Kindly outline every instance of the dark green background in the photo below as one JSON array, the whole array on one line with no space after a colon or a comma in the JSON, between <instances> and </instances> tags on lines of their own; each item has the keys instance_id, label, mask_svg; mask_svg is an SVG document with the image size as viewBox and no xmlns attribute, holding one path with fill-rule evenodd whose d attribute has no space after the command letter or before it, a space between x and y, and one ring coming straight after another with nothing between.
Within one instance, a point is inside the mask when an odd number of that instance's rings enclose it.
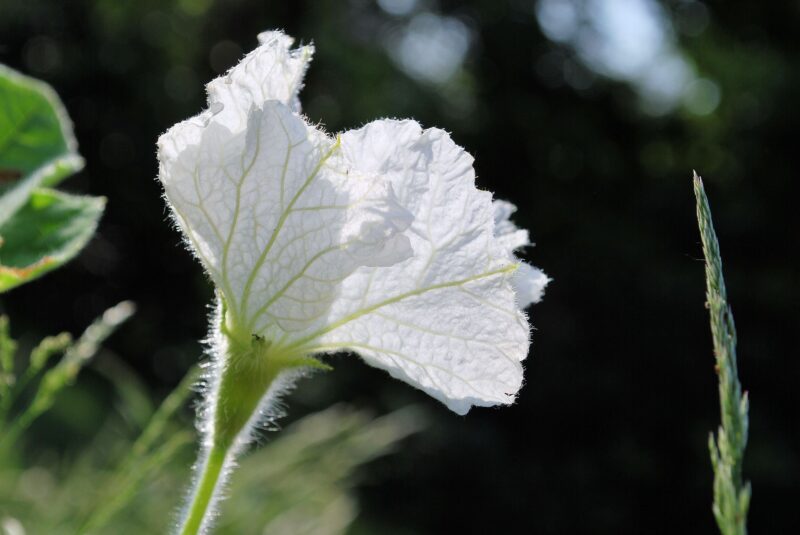
<instances>
[{"instance_id":1,"label":"dark green background","mask_svg":"<svg viewBox=\"0 0 800 535\"><path fill-rule=\"evenodd\" d=\"M751 441L744 470L754 485L751 533L796 532L800 497L798 303L796 133L800 120L800 2L707 2L708 25L697 35L677 34L681 48L700 74L718 83L722 101L712 114L697 117L682 109L656 118L641 111L631 86L595 75L581 90L542 76L541 58L550 53L576 65L571 50L549 41L540 30L531 1L418 2L418 8L458 18L474 33L462 70L445 86L416 81L396 66L379 39L407 22L366 1L264 2L238 0L212 2L4 0L0 6L0 61L52 83L70 111L87 168L64 185L67 190L107 196L110 202L96 238L70 266L2 297L0 309L12 317L15 332L30 338L67 329L77 333L107 306L131 298L140 306L137 315L108 345L144 377L156 398L166 393L200 355L212 289L168 220L156 174L155 139L171 125L203 109L203 85L256 45L256 33L276 27L318 47L302 96L306 114L335 132L381 117L414 117L426 126L445 127L475 158L480 185L519 205L518 224L531 230L537 245L527 256L554 279L543 302L532 309L533 345L519 402L509 409L479 409L462 419L410 388L346 355L332 360L336 371L305 380L288 400L288 420L344 399L383 412L410 403L423 403L434 424L396 454L368 467L361 490L362 526L391 526L398 533L714 533L707 434L718 422L715 379L690 178L693 168L706 177L740 337L740 376L752 399ZM34 429L33 448L80 448L112 408L73 393ZM80 383L110 401L114 395L89 369ZM667 15L677 18L685 2L661 2Z\"/></svg>"}]
</instances>

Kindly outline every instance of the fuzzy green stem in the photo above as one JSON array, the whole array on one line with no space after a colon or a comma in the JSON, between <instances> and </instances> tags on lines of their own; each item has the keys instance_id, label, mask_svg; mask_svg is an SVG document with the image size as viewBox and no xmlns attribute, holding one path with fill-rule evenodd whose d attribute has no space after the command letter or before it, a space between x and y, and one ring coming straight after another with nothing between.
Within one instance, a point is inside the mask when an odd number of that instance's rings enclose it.
<instances>
[{"instance_id":1,"label":"fuzzy green stem","mask_svg":"<svg viewBox=\"0 0 800 535\"><path fill-rule=\"evenodd\" d=\"M239 436L257 411L262 400L282 368L275 358L270 358L269 345L255 336L250 343L242 343L229 337L227 346L219 367L221 374L210 415L212 422L210 439L211 445L202 468L198 476L192 499L179 535L194 535L200 532L208 516L212 514L212 507L221 483L226 458L232 451Z\"/></svg>"},{"instance_id":2,"label":"fuzzy green stem","mask_svg":"<svg viewBox=\"0 0 800 535\"><path fill-rule=\"evenodd\" d=\"M280 373L289 366L282 355L273 351L269 342L254 336L249 343L242 344L231 339L221 367L221 374L213 414L213 444L227 449L232 445L258 409L262 400Z\"/></svg>"},{"instance_id":3,"label":"fuzzy green stem","mask_svg":"<svg viewBox=\"0 0 800 535\"><path fill-rule=\"evenodd\" d=\"M224 447L215 445L210 449L200 477L180 535L198 535L207 515L218 486L221 475L224 467L228 449Z\"/></svg>"},{"instance_id":4,"label":"fuzzy green stem","mask_svg":"<svg viewBox=\"0 0 800 535\"><path fill-rule=\"evenodd\" d=\"M721 533L725 535L747 535L746 523L751 494L750 484L743 482L742 471L743 458L748 438L749 404L747 392L743 394L738 376L736 352L736 332L731 308L728 304L718 240L713 227L710 209L701 178L694 174L694 190L697 202L697 215L706 263L707 305L709 312L719 386L721 417L722 422L715 439L713 432L709 438L709 445L714 476L714 491L713 512Z\"/></svg>"},{"instance_id":5,"label":"fuzzy green stem","mask_svg":"<svg viewBox=\"0 0 800 535\"><path fill-rule=\"evenodd\" d=\"M226 323L225 305L223 300L218 328L224 343L219 349L223 354L218 356L216 386L211 398L209 417L208 455L198 476L192 499L179 535L194 535L207 524L225 473L226 458L232 460L249 442L252 425L262 407L265 399L276 386L276 380L287 371L300 368L327 368L324 364L298 350L289 350L257 335L253 335Z\"/></svg>"}]
</instances>

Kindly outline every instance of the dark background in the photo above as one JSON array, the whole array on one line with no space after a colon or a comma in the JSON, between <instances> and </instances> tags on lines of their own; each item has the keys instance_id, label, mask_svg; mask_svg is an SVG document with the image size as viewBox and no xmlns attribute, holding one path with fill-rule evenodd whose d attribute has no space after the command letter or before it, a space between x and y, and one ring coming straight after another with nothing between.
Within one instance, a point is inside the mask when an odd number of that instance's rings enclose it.
<instances>
[{"instance_id":1,"label":"dark background","mask_svg":"<svg viewBox=\"0 0 800 535\"><path fill-rule=\"evenodd\" d=\"M204 107L203 85L256 45L256 33L276 27L318 47L302 96L307 116L336 132L381 117L414 117L426 126L445 127L475 158L480 185L519 205L516 222L530 230L537 245L527 257L554 279L542 303L532 308L533 345L519 402L511 408L475 410L464 419L350 355L334 358L335 371L305 380L288 400L288 421L343 399L382 413L409 403L423 403L433 424L392 456L368 466L360 492L362 525L394 526L396 533L714 533L707 437L720 420L690 177L693 168L705 177L723 253L729 292L739 331L740 375L751 396L751 439L744 469L753 486L751 533L796 533L800 484L797 335L798 321L798 245L796 160L800 86L800 2L700 2L629 0L566 0L590 37L598 18L591 5L627 9L642 2L652 9L700 92L655 106L633 78L610 73L584 57L573 43L547 38L545 9L534 1L332 1L304 2L111 0L56 2L5 0L0 6L0 61L53 84L69 109L87 168L64 185L67 190L107 196L110 202L97 237L70 266L4 296L0 308L13 318L16 333L32 338L66 329L76 333L106 308L123 299L134 299L140 311L107 345L139 373L156 398L164 395L200 356L212 288L168 222L156 174L155 139L170 126ZM91 437L105 408L73 398L33 431L67 451ZM408 28L419 30L417 55L396 59ZM429 72L414 71L414 60L453 57L457 59ZM451 29L440 50L423 38L438 28Z\"/></svg>"}]
</instances>

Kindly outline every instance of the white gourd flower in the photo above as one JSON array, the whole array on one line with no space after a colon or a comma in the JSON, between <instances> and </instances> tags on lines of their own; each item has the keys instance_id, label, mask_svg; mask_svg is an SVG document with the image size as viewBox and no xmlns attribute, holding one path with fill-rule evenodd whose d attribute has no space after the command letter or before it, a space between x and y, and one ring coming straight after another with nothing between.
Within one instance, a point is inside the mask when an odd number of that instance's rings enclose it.
<instances>
[{"instance_id":1,"label":"white gourd flower","mask_svg":"<svg viewBox=\"0 0 800 535\"><path fill-rule=\"evenodd\" d=\"M523 382L523 366L529 347L529 324L523 309L540 299L549 279L539 270L519 260L514 252L529 245L528 233L510 222L514 206L476 188L473 158L440 129L424 129L414 120L379 120L332 138L301 115L298 93L313 52L311 45L291 50L293 39L278 31L260 34L260 45L225 75L208 84L208 110L173 127L159 139L160 178L176 222L217 288L223 305L218 330L229 343L247 345L253 340L265 341L271 355L300 356L348 351L438 399L459 415L473 407L512 403Z\"/></svg>"}]
</instances>

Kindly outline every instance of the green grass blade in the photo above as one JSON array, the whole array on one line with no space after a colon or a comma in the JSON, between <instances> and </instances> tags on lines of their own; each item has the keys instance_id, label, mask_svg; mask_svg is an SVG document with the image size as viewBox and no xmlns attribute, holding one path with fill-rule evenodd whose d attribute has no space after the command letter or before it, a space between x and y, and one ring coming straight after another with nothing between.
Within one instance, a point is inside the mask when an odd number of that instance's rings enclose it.
<instances>
[{"instance_id":1,"label":"green grass blade","mask_svg":"<svg viewBox=\"0 0 800 535\"><path fill-rule=\"evenodd\" d=\"M98 533L104 526L136 496L136 492L146 479L150 475L157 469L167 464L181 449L193 441L193 434L187 431L182 431L172 434L167 441L144 458L141 462L136 465L136 470L128 471L120 482L113 486L100 506L92 514L83 526L76 532L80 534Z\"/></svg>"},{"instance_id":2,"label":"green grass blade","mask_svg":"<svg viewBox=\"0 0 800 535\"><path fill-rule=\"evenodd\" d=\"M78 533L92 533L105 526L111 518L132 500L138 487L142 484L148 474L167 463L182 447L192 441L193 435L187 432L174 433L162 446L154 448L155 443L164 436L167 425L173 416L186 402L193 392L192 388L199 376L199 367L195 366L186 375L179 384L162 402L139 437L130 448L128 456L124 459L112 477L106 495L112 497L101 504L93 511Z\"/></svg>"},{"instance_id":3,"label":"green grass blade","mask_svg":"<svg viewBox=\"0 0 800 535\"><path fill-rule=\"evenodd\" d=\"M24 373L19 377L3 396L0 396L0 427L4 426L10 409L13 403L27 386L38 374L46 365L49 360L54 356L65 351L72 344L72 337L67 333L62 333L55 336L45 337L31 352L28 366ZM0 322L0 330L3 326Z\"/></svg>"},{"instance_id":4,"label":"green grass blade","mask_svg":"<svg viewBox=\"0 0 800 535\"><path fill-rule=\"evenodd\" d=\"M719 245L713 226L709 204L701 178L695 172L694 179L694 188L697 204L697 215L705 259L707 298L718 380L722 423L715 438L711 435L709 443L714 479L714 493L713 512L722 535L747 535L746 523L751 494L750 483L743 483L742 472L743 459L748 438L748 413L749 403L747 393L743 394L738 375L736 352L737 337L731 308L728 304Z\"/></svg>"},{"instance_id":5,"label":"green grass blade","mask_svg":"<svg viewBox=\"0 0 800 535\"><path fill-rule=\"evenodd\" d=\"M0 318L0 404L7 404L10 396L12 387L14 383L14 357L17 345L16 341L11 337L8 317L3 314Z\"/></svg>"},{"instance_id":6,"label":"green grass blade","mask_svg":"<svg viewBox=\"0 0 800 535\"><path fill-rule=\"evenodd\" d=\"M132 315L135 309L134 304L126 300L105 311L103 315L85 330L81 337L71 346L67 349L61 360L52 368L45 373L31 402L11 424L0 438L0 453L6 447L14 443L25 429L37 418L52 406L58 393L65 387L73 382L82 368L97 352L101 343Z\"/></svg>"}]
</instances>

